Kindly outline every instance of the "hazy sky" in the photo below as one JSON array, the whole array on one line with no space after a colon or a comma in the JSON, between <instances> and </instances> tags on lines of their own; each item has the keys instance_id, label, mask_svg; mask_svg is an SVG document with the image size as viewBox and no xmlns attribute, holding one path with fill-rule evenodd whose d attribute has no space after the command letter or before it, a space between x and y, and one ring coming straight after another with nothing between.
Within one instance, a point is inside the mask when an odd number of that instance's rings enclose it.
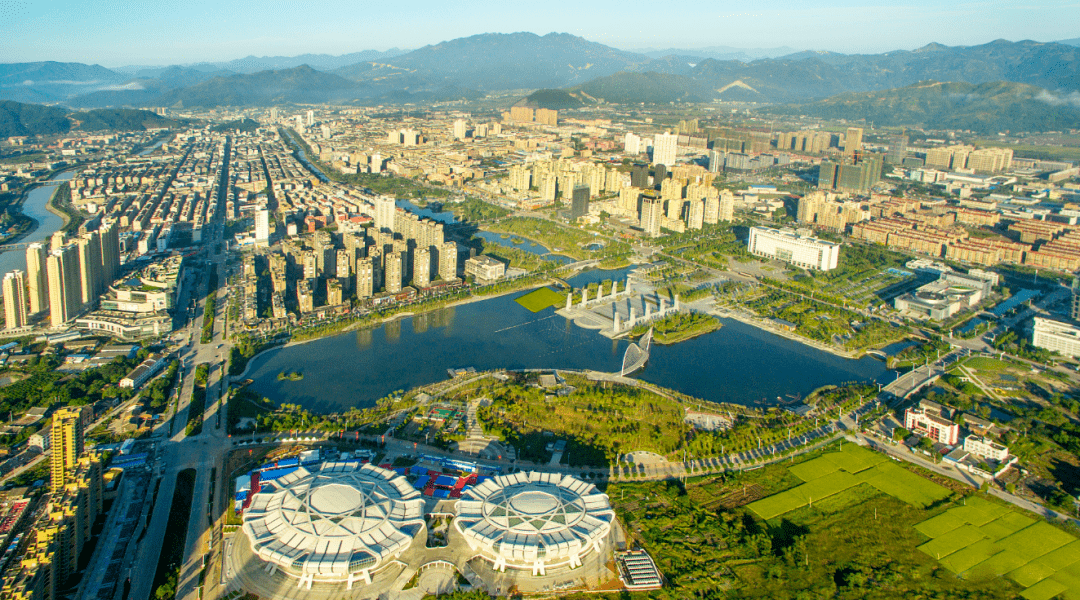
<instances>
[{"instance_id":1,"label":"hazy sky","mask_svg":"<svg viewBox=\"0 0 1080 600\"><path fill-rule=\"evenodd\" d=\"M537 33L566 32L622 49L721 46L748 48L786 47L864 53L916 48L932 41L950 45L975 45L996 39L1049 41L1080 37L1080 1L943 2L939 0L839 0L705 1L669 2L629 0L513 2L479 2L335 0L299 3L276 0L182 0L177 3L124 0L0 0L0 62L52 60L97 63L107 66L165 64L228 60L253 55L340 54L369 49L412 48L478 33L528 31Z\"/></svg>"}]
</instances>

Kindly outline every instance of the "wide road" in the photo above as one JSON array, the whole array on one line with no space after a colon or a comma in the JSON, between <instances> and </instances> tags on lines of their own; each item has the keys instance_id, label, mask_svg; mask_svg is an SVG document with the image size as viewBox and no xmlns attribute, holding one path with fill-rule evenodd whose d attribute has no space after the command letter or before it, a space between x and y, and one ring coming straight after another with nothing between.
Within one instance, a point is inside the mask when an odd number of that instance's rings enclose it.
<instances>
[{"instance_id":1,"label":"wide road","mask_svg":"<svg viewBox=\"0 0 1080 600\"><path fill-rule=\"evenodd\" d=\"M171 420L159 426L159 435L165 436L160 460L155 467L160 474L160 485L147 534L137 551L131 578L130 600L148 600L151 596L153 579L168 524L177 474L186 469L196 469L196 477L177 598L198 598L197 582L209 536L208 503L210 492L211 469L217 468L220 482L222 461L230 445L226 432L227 426L223 413L218 427L218 410L224 412L219 400L227 384L224 369L229 350L222 333L226 311L227 279L224 254L212 255L221 234L220 224L215 224L213 233L205 247L209 262L198 290L193 290L199 299L194 317L181 332L191 336L193 343L181 351L183 380L177 410ZM194 370L202 362L211 365L207 386L203 431L188 438L185 432L194 384ZM201 330L205 308L206 286L211 268L219 273L213 338L206 344L201 343Z\"/></svg>"}]
</instances>

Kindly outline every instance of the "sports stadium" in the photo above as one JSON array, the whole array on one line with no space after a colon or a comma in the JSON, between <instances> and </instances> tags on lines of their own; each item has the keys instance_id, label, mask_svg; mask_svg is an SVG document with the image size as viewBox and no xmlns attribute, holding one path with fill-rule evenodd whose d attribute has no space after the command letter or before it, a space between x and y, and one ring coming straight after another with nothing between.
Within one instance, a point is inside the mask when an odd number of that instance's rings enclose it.
<instances>
[{"instance_id":1,"label":"sports stadium","mask_svg":"<svg viewBox=\"0 0 1080 600\"><path fill-rule=\"evenodd\" d=\"M403 477L390 470L354 462L325 462L319 464L300 466L283 476L262 483L244 512L242 528L258 557L310 587L313 581L346 581L350 589L355 581L370 583L372 574L406 551L424 528L424 502L420 493Z\"/></svg>"},{"instance_id":2,"label":"sports stadium","mask_svg":"<svg viewBox=\"0 0 1080 600\"><path fill-rule=\"evenodd\" d=\"M505 571L507 567L520 570L531 570L534 576L545 575L548 569L562 567L577 568L590 553L602 555L615 517L607 497L593 485L571 476L558 473L520 472L489 479L465 490L456 504L457 517L453 524L463 536L470 549L490 561L494 570Z\"/></svg>"}]
</instances>

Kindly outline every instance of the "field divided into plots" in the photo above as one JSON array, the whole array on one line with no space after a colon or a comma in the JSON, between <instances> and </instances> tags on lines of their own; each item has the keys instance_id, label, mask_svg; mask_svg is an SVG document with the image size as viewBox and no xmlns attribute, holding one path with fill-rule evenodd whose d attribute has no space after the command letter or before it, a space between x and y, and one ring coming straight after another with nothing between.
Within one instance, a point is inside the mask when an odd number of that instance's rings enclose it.
<instances>
[{"instance_id":1,"label":"field divided into plots","mask_svg":"<svg viewBox=\"0 0 1080 600\"><path fill-rule=\"evenodd\" d=\"M886 456L866 449L852 443L843 445L840 451L826 454L820 457L791 467L789 471L806 483L749 504L748 508L764 519L769 520L799 508L862 484L866 484L916 507L926 507L949 496L949 490L933 482L923 478L893 463Z\"/></svg>"},{"instance_id":2,"label":"field divided into plots","mask_svg":"<svg viewBox=\"0 0 1080 600\"><path fill-rule=\"evenodd\" d=\"M954 507L939 515L915 525L916 530L932 539L917 549L940 561L950 571L965 577L1005 576L1025 588L1021 595L1028 600L1048 600L1060 596L1068 600L1080 600L1080 540L1048 524L1008 507L996 504L980 497L968 497L963 505Z\"/></svg>"}]
</instances>

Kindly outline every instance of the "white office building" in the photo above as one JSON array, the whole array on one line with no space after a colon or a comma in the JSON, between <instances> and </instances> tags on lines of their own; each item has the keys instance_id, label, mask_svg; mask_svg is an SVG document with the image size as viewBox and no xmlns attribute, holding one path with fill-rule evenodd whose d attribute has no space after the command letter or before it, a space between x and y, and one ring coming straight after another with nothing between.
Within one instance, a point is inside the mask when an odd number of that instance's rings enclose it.
<instances>
[{"instance_id":1,"label":"white office building","mask_svg":"<svg viewBox=\"0 0 1080 600\"><path fill-rule=\"evenodd\" d=\"M665 133L654 136L652 165L662 164L668 167L674 166L676 161L678 136L668 133Z\"/></svg>"},{"instance_id":2,"label":"white office building","mask_svg":"<svg viewBox=\"0 0 1080 600\"><path fill-rule=\"evenodd\" d=\"M801 235L792 230L782 230L751 226L748 247L749 252L757 256L780 260L803 268L826 271L837 268L840 244Z\"/></svg>"},{"instance_id":3,"label":"white office building","mask_svg":"<svg viewBox=\"0 0 1080 600\"><path fill-rule=\"evenodd\" d=\"M986 459L991 459L1000 462L1004 462L1009 455L1008 448L985 437L972 434L964 439L963 449L970 453Z\"/></svg>"},{"instance_id":4,"label":"white office building","mask_svg":"<svg viewBox=\"0 0 1080 600\"><path fill-rule=\"evenodd\" d=\"M1032 344L1037 347L1057 352L1063 355L1074 357L1080 356L1080 327L1069 323L1036 316L1033 320L1034 322Z\"/></svg>"}]
</instances>

